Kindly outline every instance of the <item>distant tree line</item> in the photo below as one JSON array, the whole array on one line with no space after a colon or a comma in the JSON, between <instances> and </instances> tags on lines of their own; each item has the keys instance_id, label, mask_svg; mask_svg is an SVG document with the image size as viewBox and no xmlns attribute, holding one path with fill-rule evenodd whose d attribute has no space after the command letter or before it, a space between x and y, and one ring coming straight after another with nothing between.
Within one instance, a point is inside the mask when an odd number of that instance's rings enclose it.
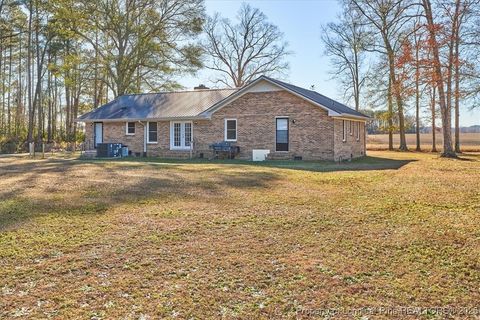
<instances>
[{"instance_id":1,"label":"distant tree line","mask_svg":"<svg viewBox=\"0 0 480 320\"><path fill-rule=\"evenodd\" d=\"M405 134L415 127L416 137L416 150L421 150L420 133L423 123L430 125L433 139L432 150L436 152L435 143L436 128L442 126L443 146L442 155L446 157L456 157L456 153L461 152L460 143L460 115L463 105L472 108L477 106L480 88L480 0L341 0L343 9L337 22L325 25L321 33L326 52L331 58L334 77L340 80L346 98L352 100L356 109L373 109L374 120L371 126L389 133L389 149L393 150L393 133L399 133L399 150L408 150ZM413 124L407 113L410 109L414 115Z\"/></svg>"},{"instance_id":2,"label":"distant tree line","mask_svg":"<svg viewBox=\"0 0 480 320\"><path fill-rule=\"evenodd\" d=\"M218 16L206 17L204 0L0 0L0 152L14 152L25 149L28 142L45 143L75 142L83 139L75 121L80 114L93 109L120 95L182 88L177 80L183 75L192 74L205 67L215 70L218 76L215 80L231 86L240 86L259 74L280 74L289 67L284 58L289 54L281 32L258 10L244 4L240 9L238 21L233 22Z\"/></svg>"}]
</instances>

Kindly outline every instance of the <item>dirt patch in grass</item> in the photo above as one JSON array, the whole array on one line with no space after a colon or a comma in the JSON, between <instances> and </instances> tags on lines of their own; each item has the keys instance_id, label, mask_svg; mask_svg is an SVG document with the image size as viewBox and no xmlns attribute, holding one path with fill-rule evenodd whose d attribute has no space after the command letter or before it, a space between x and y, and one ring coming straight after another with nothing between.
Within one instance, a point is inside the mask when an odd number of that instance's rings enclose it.
<instances>
[{"instance_id":1,"label":"dirt patch in grass","mask_svg":"<svg viewBox=\"0 0 480 320\"><path fill-rule=\"evenodd\" d=\"M301 310L344 307L349 308L392 306L476 306L480 298L480 189L480 154L463 155L468 161L443 159L431 154L386 152L370 152L370 158L343 164L316 162L275 162L256 165L242 162L146 161L83 161L68 159L31 160L23 158L0 158L0 318L188 318L302 318Z\"/></svg>"}]
</instances>

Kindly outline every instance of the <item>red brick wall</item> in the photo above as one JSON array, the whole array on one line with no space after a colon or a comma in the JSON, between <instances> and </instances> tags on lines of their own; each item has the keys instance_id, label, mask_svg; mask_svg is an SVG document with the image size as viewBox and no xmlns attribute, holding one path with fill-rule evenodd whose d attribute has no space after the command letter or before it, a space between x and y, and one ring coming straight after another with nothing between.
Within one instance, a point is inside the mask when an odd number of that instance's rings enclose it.
<instances>
[{"instance_id":1,"label":"red brick wall","mask_svg":"<svg viewBox=\"0 0 480 320\"><path fill-rule=\"evenodd\" d=\"M304 160L325 159L333 160L333 119L327 115L327 111L311 104L300 98L285 91L248 93L229 104L213 114L211 121L199 121L194 125L196 134L195 138L197 151L208 152L208 145L214 142L224 141L225 118L237 118L237 144L241 151L240 158L251 159L253 149L268 149L273 153L273 157L282 158L292 158L300 155ZM289 117L289 152L275 152L276 117L283 116Z\"/></svg>"},{"instance_id":2,"label":"red brick wall","mask_svg":"<svg viewBox=\"0 0 480 320\"><path fill-rule=\"evenodd\" d=\"M247 93L213 114L211 120L193 120L194 157L202 153L206 157L210 157L212 153L209 149L209 144L225 141L225 118L237 118L237 144L241 149L240 158L251 159L253 149L267 149L271 151L272 158L283 159L291 159L295 156L300 156L305 160L344 160L361 156L365 154L364 123L360 121L361 129L360 140L356 141L356 132L351 136L347 133L347 142L342 142L342 121L328 116L327 111L285 91ZM126 135L125 128L125 122L108 123L104 123L104 142L125 143L132 152L143 152L143 126L137 122L135 136ZM147 144L147 155L154 156L180 158L186 158L190 156L190 152L181 150L170 150L170 121L159 121L158 126L158 142L153 144ZM275 152L275 139L276 119L279 116L289 117L289 152ZM93 139L93 124L86 123L86 140Z\"/></svg>"},{"instance_id":3,"label":"red brick wall","mask_svg":"<svg viewBox=\"0 0 480 320\"><path fill-rule=\"evenodd\" d=\"M334 135L335 153L334 160L336 161L347 160L360 157L365 155L365 122L361 121L345 120L345 124L347 128L346 141L343 141L343 128L342 119L334 119ZM357 141L357 130L360 130L359 139ZM350 122L352 126L352 134L350 134Z\"/></svg>"}]
</instances>

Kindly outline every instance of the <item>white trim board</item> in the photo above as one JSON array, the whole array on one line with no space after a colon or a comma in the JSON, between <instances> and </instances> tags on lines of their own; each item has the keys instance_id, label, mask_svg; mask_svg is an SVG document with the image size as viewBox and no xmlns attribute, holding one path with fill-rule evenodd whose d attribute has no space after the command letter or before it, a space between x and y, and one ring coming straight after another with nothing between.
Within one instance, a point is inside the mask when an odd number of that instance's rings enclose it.
<instances>
[{"instance_id":1,"label":"white trim board","mask_svg":"<svg viewBox=\"0 0 480 320\"><path fill-rule=\"evenodd\" d=\"M235 142L237 141L238 137L238 122L237 118L225 118L224 121L224 141ZM227 136L227 121L235 121L235 139L228 139Z\"/></svg>"},{"instance_id":2,"label":"white trim board","mask_svg":"<svg viewBox=\"0 0 480 320\"><path fill-rule=\"evenodd\" d=\"M126 121L125 124L125 135L132 136L134 136L136 133L136 122L134 121ZM134 123L134 133L129 133L128 130L128 124L130 123Z\"/></svg>"},{"instance_id":3,"label":"white trim board","mask_svg":"<svg viewBox=\"0 0 480 320\"><path fill-rule=\"evenodd\" d=\"M193 140L194 134L193 122L191 121L170 121L170 136L169 138L170 150L180 150L187 151L192 149ZM174 146L174 124L176 124L177 123L181 124L180 125L180 142L181 146ZM185 126L186 123L190 124L191 136L190 145L188 146L186 145Z\"/></svg>"}]
</instances>

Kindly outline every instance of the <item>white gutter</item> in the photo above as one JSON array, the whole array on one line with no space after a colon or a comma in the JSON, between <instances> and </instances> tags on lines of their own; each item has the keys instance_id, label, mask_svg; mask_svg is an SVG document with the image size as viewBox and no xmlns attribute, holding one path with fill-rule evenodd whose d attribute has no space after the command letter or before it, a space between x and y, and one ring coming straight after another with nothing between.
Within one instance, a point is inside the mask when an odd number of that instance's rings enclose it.
<instances>
[{"instance_id":1,"label":"white gutter","mask_svg":"<svg viewBox=\"0 0 480 320\"><path fill-rule=\"evenodd\" d=\"M343 113L332 117L335 118L340 119L357 120L366 121L371 118L369 117L365 117L348 114Z\"/></svg>"},{"instance_id":2,"label":"white gutter","mask_svg":"<svg viewBox=\"0 0 480 320\"><path fill-rule=\"evenodd\" d=\"M152 122L169 121L188 121L203 120L208 119L207 117L202 115L202 116L198 115L200 116L182 117L177 117L155 118L127 118L105 119L76 119L73 121L78 122L82 122L86 123L93 122L135 122L135 121L139 122L143 121L148 122L148 121Z\"/></svg>"},{"instance_id":3,"label":"white gutter","mask_svg":"<svg viewBox=\"0 0 480 320\"><path fill-rule=\"evenodd\" d=\"M145 124L140 121L138 121L143 127L144 136L143 143L143 156L146 157L147 151L147 128L146 124Z\"/></svg>"}]
</instances>

